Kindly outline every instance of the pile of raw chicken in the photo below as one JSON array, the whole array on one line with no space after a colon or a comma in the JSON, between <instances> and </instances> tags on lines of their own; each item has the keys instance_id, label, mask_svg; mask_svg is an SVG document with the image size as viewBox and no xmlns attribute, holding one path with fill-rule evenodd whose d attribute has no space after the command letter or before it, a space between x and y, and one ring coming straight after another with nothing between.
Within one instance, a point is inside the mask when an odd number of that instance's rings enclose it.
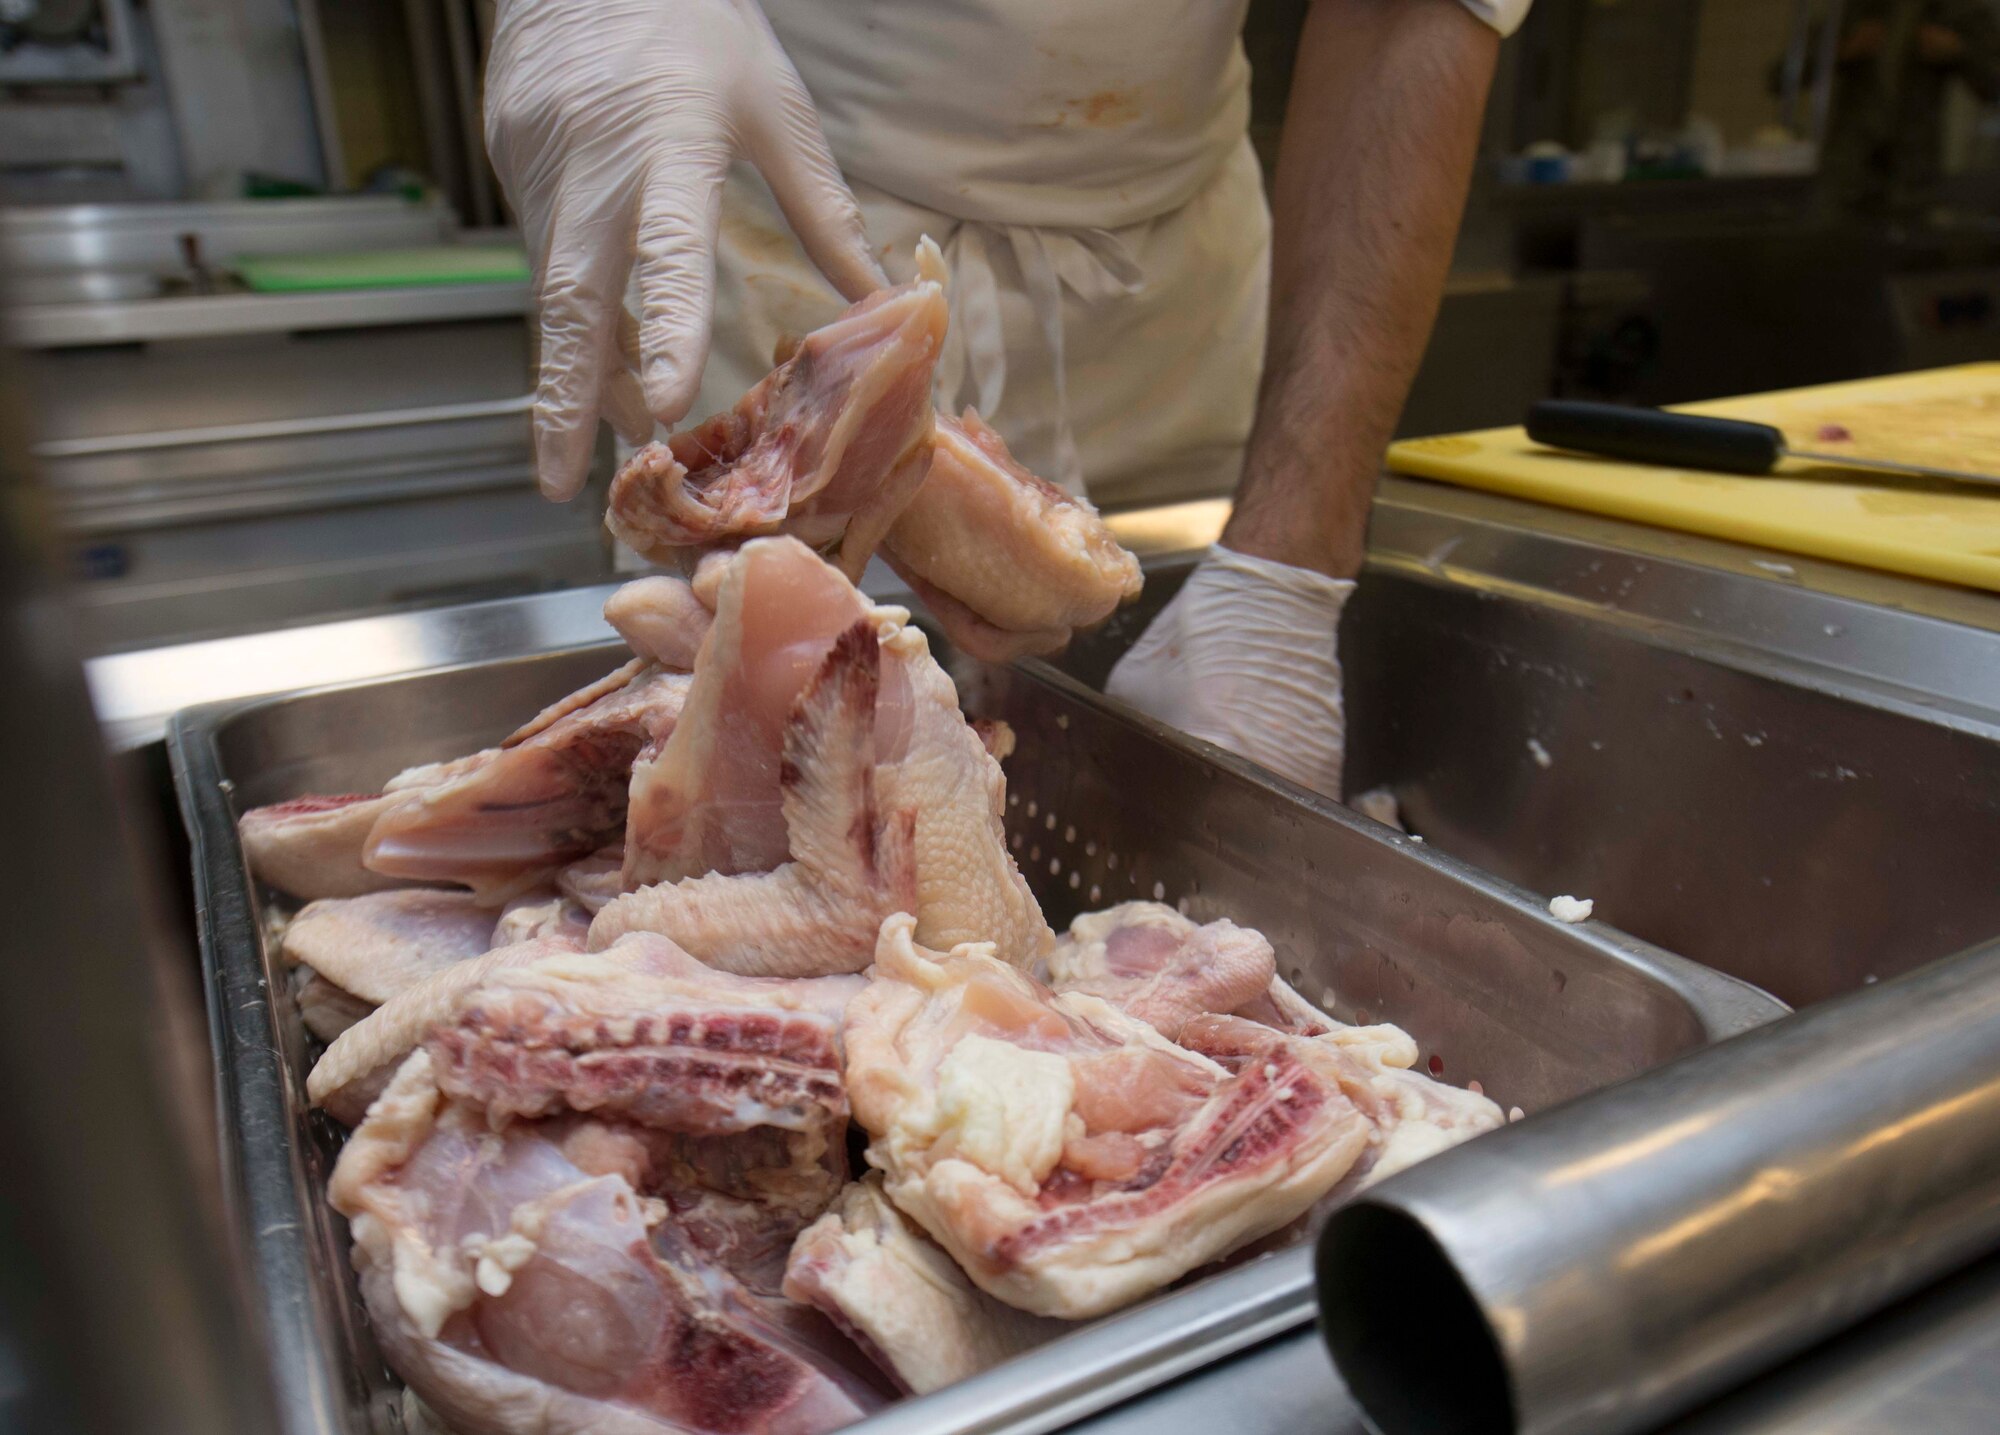
<instances>
[{"instance_id":1,"label":"pile of raw chicken","mask_svg":"<svg viewBox=\"0 0 2000 1435\"><path fill-rule=\"evenodd\" d=\"M306 903L279 931L306 1023L328 1045L308 1078L311 1100L352 1129L330 1181L330 1202L350 1220L361 1292L386 1358L433 1415L459 1432L821 1432L978 1371L1254 1244L1300 1231L1316 1206L1503 1119L1492 1102L1414 1072L1415 1044L1397 1028L1337 1025L1277 977L1272 948L1257 932L1138 902L1080 918L1057 939L1008 853L1003 832L1005 727L971 723L906 610L872 605L851 581L879 545L958 643L990 658L1051 648L1137 591L1138 568L1088 507L1026 473L977 419L935 416L927 398L946 308L933 255L914 283L873 296L810 337L733 411L641 453L617 479L611 525L691 576L630 583L605 609L635 657L483 752L399 774L379 793L302 799L246 813L240 829L255 874Z\"/></svg>"}]
</instances>

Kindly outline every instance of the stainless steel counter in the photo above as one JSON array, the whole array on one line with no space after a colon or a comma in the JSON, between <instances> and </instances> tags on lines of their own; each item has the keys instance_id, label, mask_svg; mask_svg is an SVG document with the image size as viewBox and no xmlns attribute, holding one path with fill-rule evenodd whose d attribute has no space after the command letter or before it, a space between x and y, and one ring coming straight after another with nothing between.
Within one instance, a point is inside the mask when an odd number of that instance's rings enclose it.
<instances>
[{"instance_id":1,"label":"stainless steel counter","mask_svg":"<svg viewBox=\"0 0 2000 1435\"><path fill-rule=\"evenodd\" d=\"M1544 600L1656 635L1695 634L1733 646L1751 663L1807 676L1943 724L2000 736L2000 595L1955 589L1392 476L1384 479L1371 528L1370 563L1393 571L1447 574L1498 594L1533 586ZM194 703L377 677L502 655L544 652L608 638L599 609L614 585L281 630L100 657L88 665L100 719L124 746L158 739L168 714ZM1216 500L1127 512L1111 519L1123 542L1153 562L1212 543L1227 515L1227 503ZM876 564L863 584L880 597L904 592L898 579ZM1638 560L1606 568L1606 548Z\"/></svg>"}]
</instances>

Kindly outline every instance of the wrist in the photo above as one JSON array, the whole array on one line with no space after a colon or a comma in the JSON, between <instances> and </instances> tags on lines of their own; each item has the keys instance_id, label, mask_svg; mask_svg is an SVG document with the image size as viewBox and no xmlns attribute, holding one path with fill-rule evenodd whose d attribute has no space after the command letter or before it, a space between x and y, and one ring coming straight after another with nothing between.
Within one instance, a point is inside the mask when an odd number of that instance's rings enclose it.
<instances>
[{"instance_id":1,"label":"wrist","mask_svg":"<svg viewBox=\"0 0 2000 1435\"><path fill-rule=\"evenodd\" d=\"M1359 572L1365 557L1368 498L1365 490L1358 505L1344 505L1338 513L1313 512L1309 504L1263 501L1254 494L1243 495L1218 540L1220 545L1233 551L1343 579L1353 579Z\"/></svg>"}]
</instances>

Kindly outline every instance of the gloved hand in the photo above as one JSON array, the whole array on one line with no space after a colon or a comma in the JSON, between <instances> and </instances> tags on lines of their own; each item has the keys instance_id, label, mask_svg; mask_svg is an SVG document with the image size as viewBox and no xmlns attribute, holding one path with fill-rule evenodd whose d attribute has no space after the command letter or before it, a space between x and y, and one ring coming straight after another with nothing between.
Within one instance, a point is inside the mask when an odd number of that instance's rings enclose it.
<instances>
[{"instance_id":1,"label":"gloved hand","mask_svg":"<svg viewBox=\"0 0 2000 1435\"><path fill-rule=\"evenodd\" d=\"M1336 639L1339 616L1355 582L1216 546L1111 673L1106 692L1191 735L1213 742L1327 796L1339 799L1345 727Z\"/></svg>"},{"instance_id":2,"label":"gloved hand","mask_svg":"<svg viewBox=\"0 0 2000 1435\"><path fill-rule=\"evenodd\" d=\"M706 358L713 301L715 240L723 182L739 153L757 165L814 264L843 295L855 300L886 282L867 246L859 210L826 144L810 97L755 0L502 0L487 75L485 128L490 157L525 233L536 281L541 331L539 392L534 424L536 463L544 494L559 501L574 496L587 477L600 412L632 443L650 439L653 422L673 425L693 403ZM641 370L635 378L621 356L618 329L628 277L636 266L641 306L636 334Z\"/></svg>"}]
</instances>

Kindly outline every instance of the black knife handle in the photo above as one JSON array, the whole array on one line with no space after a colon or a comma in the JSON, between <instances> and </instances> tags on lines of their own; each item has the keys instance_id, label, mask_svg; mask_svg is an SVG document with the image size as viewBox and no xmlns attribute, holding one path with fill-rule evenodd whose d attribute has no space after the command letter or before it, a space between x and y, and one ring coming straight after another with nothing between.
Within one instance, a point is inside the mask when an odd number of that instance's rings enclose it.
<instances>
[{"instance_id":1,"label":"black knife handle","mask_svg":"<svg viewBox=\"0 0 2000 1435\"><path fill-rule=\"evenodd\" d=\"M1644 408L1573 400L1543 400L1531 405L1526 426L1529 437L1540 444L1644 463L1746 474L1767 474L1784 455L1784 435L1779 429L1763 424Z\"/></svg>"}]
</instances>

